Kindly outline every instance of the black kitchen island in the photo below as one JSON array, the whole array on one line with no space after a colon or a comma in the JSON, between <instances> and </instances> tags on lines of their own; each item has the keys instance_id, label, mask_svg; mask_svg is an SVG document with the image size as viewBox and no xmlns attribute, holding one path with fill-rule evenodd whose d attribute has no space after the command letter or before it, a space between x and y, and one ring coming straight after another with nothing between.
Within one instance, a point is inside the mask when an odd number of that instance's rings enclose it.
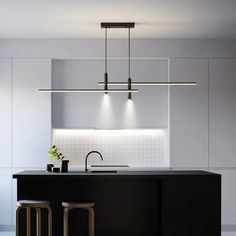
<instances>
[{"instance_id":1,"label":"black kitchen island","mask_svg":"<svg viewBox=\"0 0 236 236\"><path fill-rule=\"evenodd\" d=\"M50 201L53 212L53 236L62 236L63 228L63 210L61 206L61 201L78 201L85 200L94 201L96 205L95 210L95 236L221 236L221 175L203 171L120 171L117 173L90 173L80 172L58 173L50 173L42 171L23 171L12 176L17 179L17 199L44 200ZM70 212L70 236L87 235L87 222L86 211L75 210ZM25 235L24 219L21 217L21 236ZM42 235L47 235L45 227Z\"/></svg>"}]
</instances>

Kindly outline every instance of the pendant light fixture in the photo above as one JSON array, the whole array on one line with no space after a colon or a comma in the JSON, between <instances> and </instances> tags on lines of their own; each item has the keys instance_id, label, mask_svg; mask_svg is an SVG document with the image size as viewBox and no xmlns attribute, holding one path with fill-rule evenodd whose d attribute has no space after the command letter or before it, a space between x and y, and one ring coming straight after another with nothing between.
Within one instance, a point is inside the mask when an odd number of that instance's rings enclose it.
<instances>
[{"instance_id":1,"label":"pendant light fixture","mask_svg":"<svg viewBox=\"0 0 236 236\"><path fill-rule=\"evenodd\" d=\"M64 88L44 89L39 89L38 92L49 93L101 93L108 94L108 92L111 93L126 93L131 94L131 92L138 92L138 90L136 89L131 89L131 86L128 86L128 89L108 89L108 84L109 84L108 80L107 63L107 29L110 28L126 28L130 26L130 23L101 23L101 28L105 28L105 65L104 82L101 83L104 85L104 89L95 89L69 88Z\"/></svg>"},{"instance_id":2,"label":"pendant light fixture","mask_svg":"<svg viewBox=\"0 0 236 236\"><path fill-rule=\"evenodd\" d=\"M107 26L105 29L105 66L104 81L104 90L107 91L108 89L108 79L107 64ZM108 94L106 91L105 94Z\"/></svg>"},{"instance_id":3,"label":"pendant light fixture","mask_svg":"<svg viewBox=\"0 0 236 236\"><path fill-rule=\"evenodd\" d=\"M128 28L128 67L129 75L128 80L127 82L123 81L119 82L109 82L108 80L105 82L98 82L99 85L103 85L105 84L106 86L111 85L117 86L126 85L128 86L128 90L130 90L131 92L128 93L128 99L131 99L131 96L132 88L131 90L132 85L139 86L154 86L152 85L159 86L171 85L174 86L190 86L198 84L196 82L180 81L173 82L161 81L157 82L151 81L135 82L131 80L130 75L130 28L134 28L135 27L135 23L133 22L110 22L108 23L101 23L101 27L104 28Z\"/></svg>"},{"instance_id":4,"label":"pendant light fixture","mask_svg":"<svg viewBox=\"0 0 236 236\"><path fill-rule=\"evenodd\" d=\"M133 22L102 22L101 24L101 28L105 28L105 66L104 81L102 82L98 82L99 85L104 85L104 89L72 88L45 88L37 90L40 92L51 93L103 93L107 94L108 92L111 93L128 93L128 99L131 99L133 91L134 92L138 92L138 90L136 89L132 89L132 85L139 86L151 86L155 85L160 86L171 85L175 86L190 85L196 85L196 82L179 81L173 82L160 81L158 82L149 81L137 82L131 80L130 73L130 40L131 42L130 33L130 29L135 27L135 23ZM110 28L128 28L128 79L126 83L126 81L114 82L109 82L108 78L107 63L108 59L107 58L107 29L109 29ZM108 89L109 84L110 85L118 86L121 85L126 85L128 89Z\"/></svg>"},{"instance_id":5,"label":"pendant light fixture","mask_svg":"<svg viewBox=\"0 0 236 236\"><path fill-rule=\"evenodd\" d=\"M128 99L131 99L131 94L134 90L131 88L132 80L131 82L130 71L130 29L135 27L135 23L133 22L102 22L101 24L101 28L105 28L105 67L105 71L104 82L100 82L99 84L103 84L105 89L109 86L107 85L114 83L108 81L107 64L107 29L110 28L128 28L128 80L126 83L127 86L128 84Z\"/></svg>"},{"instance_id":6,"label":"pendant light fixture","mask_svg":"<svg viewBox=\"0 0 236 236\"><path fill-rule=\"evenodd\" d=\"M128 90L131 90L131 83L132 83L130 75L130 26L128 29ZM128 95L128 99L132 100L131 99L131 92L129 92Z\"/></svg>"}]
</instances>

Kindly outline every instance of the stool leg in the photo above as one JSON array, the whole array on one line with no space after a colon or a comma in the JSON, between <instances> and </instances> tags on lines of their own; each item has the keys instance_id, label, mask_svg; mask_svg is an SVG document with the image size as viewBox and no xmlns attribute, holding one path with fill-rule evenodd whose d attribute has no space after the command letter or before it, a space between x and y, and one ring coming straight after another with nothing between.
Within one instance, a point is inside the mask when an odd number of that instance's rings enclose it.
<instances>
[{"instance_id":1,"label":"stool leg","mask_svg":"<svg viewBox=\"0 0 236 236\"><path fill-rule=\"evenodd\" d=\"M31 236L31 208L27 207L26 210L27 225L27 236Z\"/></svg>"},{"instance_id":2,"label":"stool leg","mask_svg":"<svg viewBox=\"0 0 236 236\"><path fill-rule=\"evenodd\" d=\"M37 236L41 236L41 209L40 208L36 208L36 234Z\"/></svg>"},{"instance_id":3,"label":"stool leg","mask_svg":"<svg viewBox=\"0 0 236 236\"><path fill-rule=\"evenodd\" d=\"M16 210L16 236L19 236L19 213L22 208L21 207L17 207Z\"/></svg>"},{"instance_id":4,"label":"stool leg","mask_svg":"<svg viewBox=\"0 0 236 236\"><path fill-rule=\"evenodd\" d=\"M70 209L65 207L64 209L63 218L63 222L64 226L63 224L64 231L64 235L62 236L68 236L69 235L68 230L68 223L69 211Z\"/></svg>"},{"instance_id":5,"label":"stool leg","mask_svg":"<svg viewBox=\"0 0 236 236\"><path fill-rule=\"evenodd\" d=\"M50 207L47 207L48 213L48 236L52 236L52 211Z\"/></svg>"},{"instance_id":6,"label":"stool leg","mask_svg":"<svg viewBox=\"0 0 236 236\"><path fill-rule=\"evenodd\" d=\"M89 208L88 211L88 228L89 226L88 231L88 236L94 236L94 214L95 216L94 212L94 208Z\"/></svg>"}]
</instances>

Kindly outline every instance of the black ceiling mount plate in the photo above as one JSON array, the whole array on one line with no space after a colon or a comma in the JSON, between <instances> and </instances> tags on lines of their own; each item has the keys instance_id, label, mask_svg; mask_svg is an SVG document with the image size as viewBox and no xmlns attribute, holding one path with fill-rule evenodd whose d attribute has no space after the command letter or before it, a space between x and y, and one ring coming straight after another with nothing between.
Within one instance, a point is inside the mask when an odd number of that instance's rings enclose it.
<instances>
[{"instance_id":1,"label":"black ceiling mount plate","mask_svg":"<svg viewBox=\"0 0 236 236\"><path fill-rule=\"evenodd\" d=\"M101 22L101 28L133 28L135 27L135 23L133 22Z\"/></svg>"}]
</instances>

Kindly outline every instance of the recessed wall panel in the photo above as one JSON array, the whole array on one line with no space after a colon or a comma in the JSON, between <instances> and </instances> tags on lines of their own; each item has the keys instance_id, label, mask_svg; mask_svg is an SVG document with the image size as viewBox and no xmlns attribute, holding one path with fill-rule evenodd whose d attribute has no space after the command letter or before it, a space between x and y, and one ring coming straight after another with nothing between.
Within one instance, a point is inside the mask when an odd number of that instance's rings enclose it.
<instances>
[{"instance_id":1,"label":"recessed wall panel","mask_svg":"<svg viewBox=\"0 0 236 236\"><path fill-rule=\"evenodd\" d=\"M143 87L132 86L140 91L132 94L132 101L128 101L128 97L127 93L109 93L105 97L103 93L63 94L53 94L53 128L83 128L88 129L92 128L99 129L129 129L168 128L168 88L165 86L141 86ZM103 86L98 86L98 81L104 81L104 60L55 60L53 63L53 88L103 88ZM133 81L168 81L168 60L158 60L133 60L131 64L131 77ZM127 81L128 77L128 60L109 60L108 65L108 69L109 81ZM109 86L109 88L120 88L127 89L127 86Z\"/></svg>"}]
</instances>

